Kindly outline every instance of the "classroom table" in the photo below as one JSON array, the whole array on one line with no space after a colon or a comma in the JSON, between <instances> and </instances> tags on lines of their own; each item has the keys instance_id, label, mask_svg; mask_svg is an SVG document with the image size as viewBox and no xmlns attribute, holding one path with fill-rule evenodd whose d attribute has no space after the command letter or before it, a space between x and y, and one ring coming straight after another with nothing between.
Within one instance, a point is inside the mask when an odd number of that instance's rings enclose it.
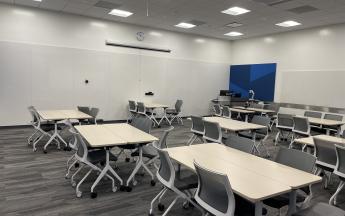
<instances>
[{"instance_id":1,"label":"classroom table","mask_svg":"<svg viewBox=\"0 0 345 216\"><path fill-rule=\"evenodd\" d=\"M296 201L297 189L302 188L310 184L321 182L322 178L318 176L305 172L268 160L216 143L206 143L206 144L178 147L165 149L169 154L172 159L192 170L195 171L194 165L194 161L210 170L226 174L234 192L240 196L255 204L255 216L262 215L263 200L283 194L290 193L290 200L288 214L289 216L296 211Z\"/></svg>"},{"instance_id":2,"label":"classroom table","mask_svg":"<svg viewBox=\"0 0 345 216\"><path fill-rule=\"evenodd\" d=\"M253 135L253 139L255 144L254 146L254 150L260 155L261 154L258 148L258 144L256 142L256 135L255 131L259 129L262 129L267 128L266 126L250 123L221 117L204 117L203 119L204 121L215 122L219 124L221 128L237 133L243 131L252 131Z\"/></svg>"},{"instance_id":3,"label":"classroom table","mask_svg":"<svg viewBox=\"0 0 345 216\"><path fill-rule=\"evenodd\" d=\"M255 112L255 111L243 109L233 108L229 108L231 112L235 112L238 113L238 118L240 118L240 114L244 114L245 116L245 122L248 122L248 115L250 114L254 114Z\"/></svg>"},{"instance_id":4,"label":"classroom table","mask_svg":"<svg viewBox=\"0 0 345 216\"><path fill-rule=\"evenodd\" d=\"M246 107L248 108L240 106L236 106L232 108L247 110L252 111L259 113L264 114L276 113L275 112L277 111L266 109L260 109L260 108Z\"/></svg>"},{"instance_id":5,"label":"classroom table","mask_svg":"<svg viewBox=\"0 0 345 216\"><path fill-rule=\"evenodd\" d=\"M90 125L75 126L76 130L82 135L91 147L96 148L105 148L106 152L106 164L101 173L98 177L90 189L93 194L94 189L101 179L105 176L107 172L111 172L120 182L121 186L123 186L123 180L118 176L114 170L110 165L109 156L110 152L110 148L115 147L119 145L138 145L139 157L135 167L127 181L125 189L128 191L131 191L129 184L134 178L135 175L142 166L152 177L153 175L143 161L143 152L142 147L147 144L158 140L157 138L126 123L120 123L116 124Z\"/></svg>"},{"instance_id":6,"label":"classroom table","mask_svg":"<svg viewBox=\"0 0 345 216\"><path fill-rule=\"evenodd\" d=\"M325 126L336 126L338 129L337 135L340 131L340 127L345 124L345 122L341 121L330 120L326 119L317 118L307 117L310 124ZM326 128L326 134L329 135L330 135L330 128Z\"/></svg>"},{"instance_id":7,"label":"classroom table","mask_svg":"<svg viewBox=\"0 0 345 216\"><path fill-rule=\"evenodd\" d=\"M294 140L294 143L309 146L314 147L314 142L313 137L314 137L331 142L333 142L335 144L341 144L345 145L345 139L343 138L337 137L326 135L315 135L317 136L312 136L303 138L299 138Z\"/></svg>"},{"instance_id":8,"label":"classroom table","mask_svg":"<svg viewBox=\"0 0 345 216\"><path fill-rule=\"evenodd\" d=\"M92 118L92 116L77 110L37 110L38 113L40 117L44 120L49 121L53 121L54 123L54 132L51 137L45 145L44 148L44 153L47 153L46 147L54 140L58 141L58 149L60 149L60 147L59 140L63 142L64 143L66 147L68 147L67 143L64 140L59 133L58 128L58 123L59 121L75 119L79 120L84 119L88 119Z\"/></svg>"},{"instance_id":9,"label":"classroom table","mask_svg":"<svg viewBox=\"0 0 345 216\"><path fill-rule=\"evenodd\" d=\"M147 109L151 110L152 115L151 118L154 122L155 124L156 122L157 126L161 126L160 125L164 119L165 120L167 121L169 125L171 125L170 121L167 116L166 111L166 110L169 106L164 104L152 103L146 103L144 104ZM155 109L159 109L159 108L163 109L163 115L160 120L159 123L156 118L153 114L153 110Z\"/></svg>"}]
</instances>

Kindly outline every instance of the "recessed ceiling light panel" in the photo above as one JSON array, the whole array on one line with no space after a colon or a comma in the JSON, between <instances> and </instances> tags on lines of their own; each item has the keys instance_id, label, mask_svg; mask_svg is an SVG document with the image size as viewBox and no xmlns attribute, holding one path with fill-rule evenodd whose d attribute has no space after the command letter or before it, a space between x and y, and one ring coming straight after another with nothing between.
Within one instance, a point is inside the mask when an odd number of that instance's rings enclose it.
<instances>
[{"instance_id":1,"label":"recessed ceiling light panel","mask_svg":"<svg viewBox=\"0 0 345 216\"><path fill-rule=\"evenodd\" d=\"M116 9L114 9L110 11L109 14L112 15L123 17L128 17L132 15L133 14L132 12Z\"/></svg>"},{"instance_id":2,"label":"recessed ceiling light panel","mask_svg":"<svg viewBox=\"0 0 345 216\"><path fill-rule=\"evenodd\" d=\"M175 26L180 28L184 28L187 29L195 27L196 25L189 23L182 22L176 25Z\"/></svg>"},{"instance_id":3,"label":"recessed ceiling light panel","mask_svg":"<svg viewBox=\"0 0 345 216\"><path fill-rule=\"evenodd\" d=\"M301 25L301 23L295 21L289 20L290 21L286 21L279 23L278 23L275 25L282 27L291 27Z\"/></svg>"},{"instance_id":4,"label":"recessed ceiling light panel","mask_svg":"<svg viewBox=\"0 0 345 216\"><path fill-rule=\"evenodd\" d=\"M237 32L230 32L223 35L234 37L243 35L243 33Z\"/></svg>"},{"instance_id":5,"label":"recessed ceiling light panel","mask_svg":"<svg viewBox=\"0 0 345 216\"><path fill-rule=\"evenodd\" d=\"M250 10L244 8L238 7L232 7L228 9L221 12L223 13L235 16L243 14L250 12Z\"/></svg>"}]
</instances>

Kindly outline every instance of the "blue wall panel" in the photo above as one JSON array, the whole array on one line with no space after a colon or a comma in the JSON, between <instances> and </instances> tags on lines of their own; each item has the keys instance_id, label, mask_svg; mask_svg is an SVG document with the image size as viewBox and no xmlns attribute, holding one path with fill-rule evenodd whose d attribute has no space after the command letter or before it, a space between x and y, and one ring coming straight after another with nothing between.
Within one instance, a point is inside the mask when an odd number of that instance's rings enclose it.
<instances>
[{"instance_id":1,"label":"blue wall panel","mask_svg":"<svg viewBox=\"0 0 345 216\"><path fill-rule=\"evenodd\" d=\"M241 93L241 97L248 98L249 96L248 94L250 89L253 89L255 93L255 99L266 101L273 101L274 99L275 80L276 74L276 66L275 62L270 64L263 64L241 65L232 65L230 68L230 82L229 90L235 93Z\"/></svg>"}]
</instances>

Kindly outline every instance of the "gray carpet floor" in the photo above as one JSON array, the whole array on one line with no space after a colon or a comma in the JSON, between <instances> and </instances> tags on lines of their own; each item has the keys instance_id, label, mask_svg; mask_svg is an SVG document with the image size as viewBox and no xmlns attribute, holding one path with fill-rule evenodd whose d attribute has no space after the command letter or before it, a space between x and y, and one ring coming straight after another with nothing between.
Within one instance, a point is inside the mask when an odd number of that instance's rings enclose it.
<instances>
[{"instance_id":1,"label":"gray carpet floor","mask_svg":"<svg viewBox=\"0 0 345 216\"><path fill-rule=\"evenodd\" d=\"M71 186L70 181L64 177L66 172L66 161L73 153L55 149L57 146L51 145L48 149L48 154L43 154L42 150L45 140L42 140L38 146L38 152L33 152L31 147L28 146L26 140L33 130L30 128L8 128L4 129L0 129L0 215L33 215L37 216L42 215L89 215L140 216L148 214L150 203L153 198L159 191L162 187L159 182L154 188L150 184L150 177L147 175L135 177L139 183L130 193L118 191L114 193L111 190L111 180L103 180L96 189L99 196L95 199L90 199L90 187L96 178L96 173L92 174L81 188L83 192L82 198L76 198L75 191ZM168 147L184 145L191 136L190 131L190 122L186 119L184 126L179 126L175 125L175 129L170 135L168 139ZM335 192L338 182L337 177L333 177L332 182L328 189L324 189L321 183L313 186L314 197L312 203L321 201L327 203L331 195ZM117 163L118 169L117 171L123 179L127 179L135 165L133 162L128 163L121 157ZM198 210L191 208L186 210L182 208L182 200L174 206L169 215L174 215L178 216L187 215L192 216L201 215ZM273 146L273 138L276 132L272 132L267 144L272 157L274 158L279 146ZM345 191L338 196L339 208L345 209ZM163 133L164 127L153 129L152 134L158 137ZM175 194L169 193L164 200L166 207L172 200ZM268 208L268 215L278 215L277 210ZM62 133L64 138L68 140L70 136L66 131ZM80 179L86 170L81 172L76 179ZM160 212L155 208L155 215L160 215ZM281 143L279 145L286 146L288 143Z\"/></svg>"}]
</instances>

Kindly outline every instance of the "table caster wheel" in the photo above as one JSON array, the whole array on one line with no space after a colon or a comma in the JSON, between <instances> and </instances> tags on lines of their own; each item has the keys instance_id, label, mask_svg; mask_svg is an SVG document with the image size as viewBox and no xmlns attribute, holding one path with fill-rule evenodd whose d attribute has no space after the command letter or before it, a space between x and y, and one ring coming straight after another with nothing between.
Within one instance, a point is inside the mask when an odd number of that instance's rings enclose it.
<instances>
[{"instance_id":1,"label":"table caster wheel","mask_svg":"<svg viewBox=\"0 0 345 216\"><path fill-rule=\"evenodd\" d=\"M82 196L82 192L81 191L77 191L76 194L77 198L81 198Z\"/></svg>"},{"instance_id":2,"label":"table caster wheel","mask_svg":"<svg viewBox=\"0 0 345 216\"><path fill-rule=\"evenodd\" d=\"M79 168L80 163L79 165L79 163L75 163L74 167L77 168Z\"/></svg>"},{"instance_id":3,"label":"table caster wheel","mask_svg":"<svg viewBox=\"0 0 345 216\"><path fill-rule=\"evenodd\" d=\"M189 202L187 201L186 200L183 204L183 209L187 210L188 208L189 210Z\"/></svg>"},{"instance_id":4,"label":"table caster wheel","mask_svg":"<svg viewBox=\"0 0 345 216\"><path fill-rule=\"evenodd\" d=\"M165 206L163 204L159 203L158 206L158 210L162 212L165 210Z\"/></svg>"},{"instance_id":5,"label":"table caster wheel","mask_svg":"<svg viewBox=\"0 0 345 216\"><path fill-rule=\"evenodd\" d=\"M90 196L91 196L92 199L95 199L97 197L97 193L95 192L91 192Z\"/></svg>"},{"instance_id":6,"label":"table caster wheel","mask_svg":"<svg viewBox=\"0 0 345 216\"><path fill-rule=\"evenodd\" d=\"M44 150L43 153L46 154L47 154L47 150Z\"/></svg>"},{"instance_id":7,"label":"table caster wheel","mask_svg":"<svg viewBox=\"0 0 345 216\"><path fill-rule=\"evenodd\" d=\"M153 180L151 180L150 184L151 182L151 186L155 186L156 184L157 183Z\"/></svg>"},{"instance_id":8,"label":"table caster wheel","mask_svg":"<svg viewBox=\"0 0 345 216\"><path fill-rule=\"evenodd\" d=\"M125 191L126 189L127 188L123 185L120 186L120 191Z\"/></svg>"},{"instance_id":9,"label":"table caster wheel","mask_svg":"<svg viewBox=\"0 0 345 216\"><path fill-rule=\"evenodd\" d=\"M134 179L132 183L133 185L134 186L135 186L139 183L135 180Z\"/></svg>"},{"instance_id":10,"label":"table caster wheel","mask_svg":"<svg viewBox=\"0 0 345 216\"><path fill-rule=\"evenodd\" d=\"M118 188L116 186L111 189L113 190L111 191L116 192Z\"/></svg>"},{"instance_id":11,"label":"table caster wheel","mask_svg":"<svg viewBox=\"0 0 345 216\"><path fill-rule=\"evenodd\" d=\"M128 186L127 185L126 190L127 192L131 192L132 191L132 187Z\"/></svg>"},{"instance_id":12,"label":"table caster wheel","mask_svg":"<svg viewBox=\"0 0 345 216\"><path fill-rule=\"evenodd\" d=\"M105 166L105 162L103 161L99 163L101 164L100 165L103 167Z\"/></svg>"},{"instance_id":13,"label":"table caster wheel","mask_svg":"<svg viewBox=\"0 0 345 216\"><path fill-rule=\"evenodd\" d=\"M125 158L126 163L127 162L130 162L130 158Z\"/></svg>"},{"instance_id":14,"label":"table caster wheel","mask_svg":"<svg viewBox=\"0 0 345 216\"><path fill-rule=\"evenodd\" d=\"M72 182L71 183L72 187L76 187L76 182L74 181Z\"/></svg>"}]
</instances>

